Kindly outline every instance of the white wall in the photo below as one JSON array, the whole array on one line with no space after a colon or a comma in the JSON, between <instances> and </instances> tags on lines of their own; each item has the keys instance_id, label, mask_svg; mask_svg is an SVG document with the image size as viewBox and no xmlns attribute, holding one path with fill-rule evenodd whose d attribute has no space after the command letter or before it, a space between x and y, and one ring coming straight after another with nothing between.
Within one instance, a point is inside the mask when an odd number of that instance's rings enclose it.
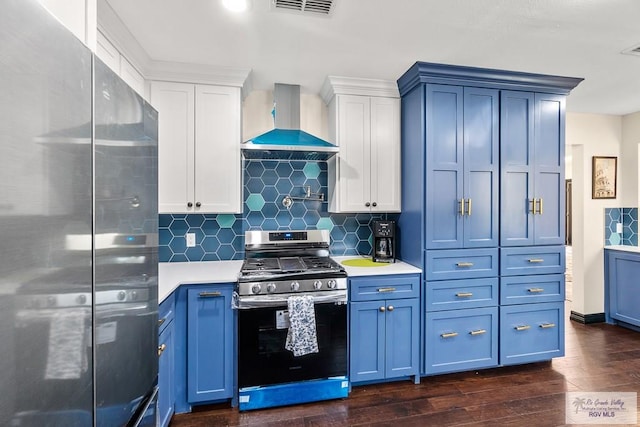
<instances>
[{"instance_id":1,"label":"white wall","mask_svg":"<svg viewBox=\"0 0 640 427\"><path fill-rule=\"evenodd\" d=\"M619 159L621 170L623 173L620 177L623 184L622 202L621 207L636 207L640 205L640 191L639 184L640 176L638 172L640 152L639 148L640 144L640 112L639 112L622 117L622 143L621 158Z\"/></svg>"},{"instance_id":2,"label":"white wall","mask_svg":"<svg viewBox=\"0 0 640 427\"><path fill-rule=\"evenodd\" d=\"M572 163L573 209L572 215L573 225L573 298L571 310L581 314L592 314L604 312L604 266L603 256L604 234L604 209L608 207L621 207L621 197L628 178L624 171L624 164L618 163L618 199L591 199L591 182L592 156L615 156L620 159L622 147L622 128L623 120L621 116L569 113L566 120L566 138L567 150L571 150Z\"/></svg>"},{"instance_id":3,"label":"white wall","mask_svg":"<svg viewBox=\"0 0 640 427\"><path fill-rule=\"evenodd\" d=\"M243 102L243 114L242 139L243 141L273 129L274 128L273 119L271 112L273 108L273 91L253 90ZM327 108L320 96L313 94L301 94L300 99L300 123L301 129L313 135L323 139L328 139L328 131Z\"/></svg>"}]
</instances>

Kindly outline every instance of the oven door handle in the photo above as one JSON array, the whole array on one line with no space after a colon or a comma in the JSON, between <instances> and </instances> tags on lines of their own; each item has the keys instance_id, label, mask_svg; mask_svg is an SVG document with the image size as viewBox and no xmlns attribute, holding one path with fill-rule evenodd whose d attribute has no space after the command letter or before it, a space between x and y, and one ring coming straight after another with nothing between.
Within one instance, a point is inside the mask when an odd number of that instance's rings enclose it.
<instances>
[{"instance_id":1,"label":"oven door handle","mask_svg":"<svg viewBox=\"0 0 640 427\"><path fill-rule=\"evenodd\" d=\"M240 296L234 292L234 309L246 309L272 307L278 307L287 306L288 297L293 296L302 295L304 294L280 294L272 295L250 296ZM339 305L347 303L347 293L343 290L338 291L329 291L313 293L314 300L314 304L323 303L334 303ZM308 292L303 295L310 295Z\"/></svg>"}]
</instances>

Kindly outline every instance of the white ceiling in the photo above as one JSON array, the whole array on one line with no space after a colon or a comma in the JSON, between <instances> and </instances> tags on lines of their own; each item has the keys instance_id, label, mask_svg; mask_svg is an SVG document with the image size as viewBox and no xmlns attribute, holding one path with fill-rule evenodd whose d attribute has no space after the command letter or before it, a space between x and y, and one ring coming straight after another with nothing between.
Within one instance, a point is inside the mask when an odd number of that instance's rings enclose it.
<instances>
[{"instance_id":1,"label":"white ceiling","mask_svg":"<svg viewBox=\"0 0 640 427\"><path fill-rule=\"evenodd\" d=\"M226 11L218 0L106 0L152 60L167 61L252 69L253 88L271 90L275 82L300 84L304 93L318 93L326 75L397 80L415 61L422 61L579 77L586 79L568 96L567 111L621 115L640 111L640 56L622 55L621 51L640 44L640 0L336 0L332 16L322 17L270 10L270 0L251 0L250 10L240 15Z\"/></svg>"}]
</instances>

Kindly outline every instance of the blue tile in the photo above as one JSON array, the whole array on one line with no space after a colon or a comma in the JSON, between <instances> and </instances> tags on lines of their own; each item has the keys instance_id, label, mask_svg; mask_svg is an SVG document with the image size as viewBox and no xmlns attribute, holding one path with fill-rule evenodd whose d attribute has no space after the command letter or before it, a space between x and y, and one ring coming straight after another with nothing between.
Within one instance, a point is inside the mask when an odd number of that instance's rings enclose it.
<instances>
[{"instance_id":1,"label":"blue tile","mask_svg":"<svg viewBox=\"0 0 640 427\"><path fill-rule=\"evenodd\" d=\"M367 225L360 225L356 231L357 235L360 240L368 240L368 239L371 234L371 228Z\"/></svg>"},{"instance_id":2,"label":"blue tile","mask_svg":"<svg viewBox=\"0 0 640 427\"><path fill-rule=\"evenodd\" d=\"M275 187L279 194L281 196L287 195L291 193L293 188L293 184L289 178L280 178L275 185Z\"/></svg>"},{"instance_id":3,"label":"blue tile","mask_svg":"<svg viewBox=\"0 0 640 427\"><path fill-rule=\"evenodd\" d=\"M332 239L338 241L342 241L346 234L346 232L343 225L335 225L331 231L331 235Z\"/></svg>"},{"instance_id":4,"label":"blue tile","mask_svg":"<svg viewBox=\"0 0 640 427\"><path fill-rule=\"evenodd\" d=\"M252 211L246 216L248 223L249 227L253 228L254 227L259 227L262 223L264 221L264 217L260 211Z\"/></svg>"},{"instance_id":5,"label":"blue tile","mask_svg":"<svg viewBox=\"0 0 640 427\"><path fill-rule=\"evenodd\" d=\"M264 170L266 171L262 174L261 179L263 181L264 185L275 185L278 180L278 175L275 170Z\"/></svg>"},{"instance_id":6,"label":"blue tile","mask_svg":"<svg viewBox=\"0 0 640 427\"><path fill-rule=\"evenodd\" d=\"M234 239L236 236L232 229L222 229L218 232L217 237L221 245L227 244L231 244Z\"/></svg>"},{"instance_id":7,"label":"blue tile","mask_svg":"<svg viewBox=\"0 0 640 427\"><path fill-rule=\"evenodd\" d=\"M343 242L347 248L354 248L358 245L359 241L358 236L354 233L347 233L344 239L343 238Z\"/></svg>"},{"instance_id":8,"label":"blue tile","mask_svg":"<svg viewBox=\"0 0 640 427\"><path fill-rule=\"evenodd\" d=\"M173 216L170 214L160 214L159 217L159 227L169 227L173 219Z\"/></svg>"},{"instance_id":9,"label":"blue tile","mask_svg":"<svg viewBox=\"0 0 640 427\"><path fill-rule=\"evenodd\" d=\"M186 250L185 254L187 257L189 261L199 261L203 258L205 253L201 246L194 246L196 247L191 247Z\"/></svg>"},{"instance_id":10,"label":"blue tile","mask_svg":"<svg viewBox=\"0 0 640 427\"><path fill-rule=\"evenodd\" d=\"M320 216L317 211L308 211L306 215L305 215L303 219L307 226L313 228L311 229L316 229L316 225L320 218Z\"/></svg>"},{"instance_id":11,"label":"blue tile","mask_svg":"<svg viewBox=\"0 0 640 427\"><path fill-rule=\"evenodd\" d=\"M203 224L205 219L203 215L199 214L191 214L187 216L186 221L190 227L199 227Z\"/></svg>"},{"instance_id":12,"label":"blue tile","mask_svg":"<svg viewBox=\"0 0 640 427\"><path fill-rule=\"evenodd\" d=\"M291 175L290 179L294 187L302 187L304 186L306 181L306 177L304 173L301 171L294 171Z\"/></svg>"},{"instance_id":13,"label":"blue tile","mask_svg":"<svg viewBox=\"0 0 640 427\"><path fill-rule=\"evenodd\" d=\"M263 230L268 231L275 231L279 229L279 226L276 220L272 218L268 218L263 221L263 222L261 226Z\"/></svg>"},{"instance_id":14,"label":"blue tile","mask_svg":"<svg viewBox=\"0 0 640 427\"><path fill-rule=\"evenodd\" d=\"M160 247L169 245L170 242L173 237L173 236L168 229L159 229L159 245Z\"/></svg>"},{"instance_id":15,"label":"blue tile","mask_svg":"<svg viewBox=\"0 0 640 427\"><path fill-rule=\"evenodd\" d=\"M209 253L213 253L217 251L220 245L220 243L217 237L213 236L208 236L203 239L201 245L205 252Z\"/></svg>"},{"instance_id":16,"label":"blue tile","mask_svg":"<svg viewBox=\"0 0 640 427\"><path fill-rule=\"evenodd\" d=\"M268 160L263 160L262 163L265 169L265 170L269 169L274 171L280 161Z\"/></svg>"},{"instance_id":17,"label":"blue tile","mask_svg":"<svg viewBox=\"0 0 640 427\"><path fill-rule=\"evenodd\" d=\"M173 253L170 249L169 246L165 246L161 245L158 249L158 256L159 262L169 262Z\"/></svg>"},{"instance_id":18,"label":"blue tile","mask_svg":"<svg viewBox=\"0 0 640 427\"><path fill-rule=\"evenodd\" d=\"M291 161L290 163L291 165L294 170L302 171L307 163L306 161Z\"/></svg>"},{"instance_id":19,"label":"blue tile","mask_svg":"<svg viewBox=\"0 0 640 427\"><path fill-rule=\"evenodd\" d=\"M289 227L291 223L293 217L291 213L287 210L280 210L277 215L276 218L277 224L278 222L279 227Z\"/></svg>"},{"instance_id":20,"label":"blue tile","mask_svg":"<svg viewBox=\"0 0 640 427\"><path fill-rule=\"evenodd\" d=\"M264 171L264 167L260 161L248 161L246 166L245 167L245 171L249 176L254 177L260 177Z\"/></svg>"},{"instance_id":21,"label":"blue tile","mask_svg":"<svg viewBox=\"0 0 640 427\"><path fill-rule=\"evenodd\" d=\"M250 178L245 184L246 189L250 193L259 193L263 191L264 187L264 183L260 178L256 177L257 178Z\"/></svg>"},{"instance_id":22,"label":"blue tile","mask_svg":"<svg viewBox=\"0 0 640 427\"><path fill-rule=\"evenodd\" d=\"M274 202L279 203L281 198L279 196L279 191L277 190L275 186L265 186L262 192L263 199L267 202Z\"/></svg>"},{"instance_id":23,"label":"blue tile","mask_svg":"<svg viewBox=\"0 0 640 427\"><path fill-rule=\"evenodd\" d=\"M177 219L179 220L174 219L174 220L171 224L170 229L173 235L176 236L184 236L184 235L187 231L189 227L185 219Z\"/></svg>"},{"instance_id":24,"label":"blue tile","mask_svg":"<svg viewBox=\"0 0 640 427\"><path fill-rule=\"evenodd\" d=\"M360 225L356 218L352 217L351 218L347 218L347 219L344 224L345 230L348 232L355 232L358 228Z\"/></svg>"},{"instance_id":25,"label":"blue tile","mask_svg":"<svg viewBox=\"0 0 640 427\"><path fill-rule=\"evenodd\" d=\"M237 235L234 239L232 243L232 246L236 252L243 252L244 250L244 240L243 236L239 236Z\"/></svg>"},{"instance_id":26,"label":"blue tile","mask_svg":"<svg viewBox=\"0 0 640 427\"><path fill-rule=\"evenodd\" d=\"M291 229L296 230L304 230L308 228L306 223L300 218L294 218L291 223Z\"/></svg>"},{"instance_id":27,"label":"blue tile","mask_svg":"<svg viewBox=\"0 0 640 427\"><path fill-rule=\"evenodd\" d=\"M293 167L291 166L290 162L280 162L276 167L276 171L279 177L289 177L293 171Z\"/></svg>"},{"instance_id":28,"label":"blue tile","mask_svg":"<svg viewBox=\"0 0 640 427\"><path fill-rule=\"evenodd\" d=\"M261 211L263 215L266 219L275 219L279 211L279 210L275 203L273 202L269 202L265 203Z\"/></svg>"},{"instance_id":29,"label":"blue tile","mask_svg":"<svg viewBox=\"0 0 640 427\"><path fill-rule=\"evenodd\" d=\"M360 241L357 246L357 252L362 255L371 255L371 246L369 242L367 241Z\"/></svg>"},{"instance_id":30,"label":"blue tile","mask_svg":"<svg viewBox=\"0 0 640 427\"><path fill-rule=\"evenodd\" d=\"M170 262L188 262L189 260L186 256L185 254L175 254L171 257Z\"/></svg>"},{"instance_id":31,"label":"blue tile","mask_svg":"<svg viewBox=\"0 0 640 427\"><path fill-rule=\"evenodd\" d=\"M231 244L223 244L223 245L222 244L217 252L218 255L221 260L229 260L233 259L235 252Z\"/></svg>"},{"instance_id":32,"label":"blue tile","mask_svg":"<svg viewBox=\"0 0 640 427\"><path fill-rule=\"evenodd\" d=\"M202 259L202 261L220 261L220 259L217 253L205 253L205 254Z\"/></svg>"}]
</instances>

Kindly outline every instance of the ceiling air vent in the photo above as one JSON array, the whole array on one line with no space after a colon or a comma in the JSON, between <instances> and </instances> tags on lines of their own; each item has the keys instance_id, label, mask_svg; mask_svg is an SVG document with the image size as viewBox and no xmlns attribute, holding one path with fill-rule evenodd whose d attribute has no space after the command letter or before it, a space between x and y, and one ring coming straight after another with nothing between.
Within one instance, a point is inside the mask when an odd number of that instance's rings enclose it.
<instances>
[{"instance_id":1,"label":"ceiling air vent","mask_svg":"<svg viewBox=\"0 0 640 427\"><path fill-rule=\"evenodd\" d=\"M330 15L332 11L335 0L272 0L272 9L277 10L293 11L303 13L319 15Z\"/></svg>"},{"instance_id":2,"label":"ceiling air vent","mask_svg":"<svg viewBox=\"0 0 640 427\"><path fill-rule=\"evenodd\" d=\"M634 46L624 50L621 53L623 54L640 56L640 44Z\"/></svg>"}]
</instances>

